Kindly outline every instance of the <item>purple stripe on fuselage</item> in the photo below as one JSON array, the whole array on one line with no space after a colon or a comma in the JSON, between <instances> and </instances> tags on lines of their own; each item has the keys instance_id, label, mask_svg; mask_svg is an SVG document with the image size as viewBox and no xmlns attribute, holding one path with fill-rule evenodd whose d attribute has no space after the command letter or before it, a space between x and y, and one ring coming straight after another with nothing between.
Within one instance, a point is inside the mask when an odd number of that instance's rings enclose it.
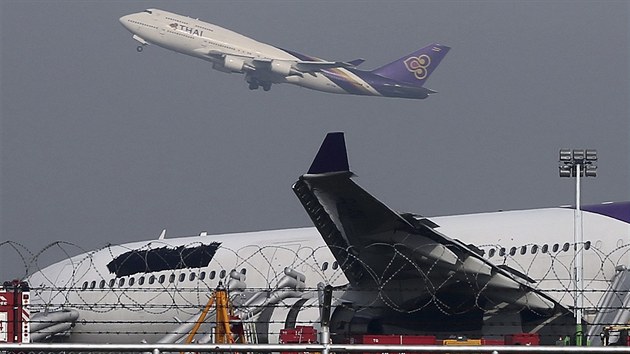
<instances>
[{"instance_id":1,"label":"purple stripe on fuselage","mask_svg":"<svg viewBox=\"0 0 630 354\"><path fill-rule=\"evenodd\" d=\"M354 80L340 69L322 69L321 73L336 84L347 92L351 94L362 95L371 95L370 91ZM355 71L351 71L357 76L362 77ZM345 69L350 71L350 69Z\"/></svg>"},{"instance_id":2,"label":"purple stripe on fuselage","mask_svg":"<svg viewBox=\"0 0 630 354\"><path fill-rule=\"evenodd\" d=\"M610 217L630 224L630 201L625 202L617 202L602 204L582 206L582 210Z\"/></svg>"}]
</instances>

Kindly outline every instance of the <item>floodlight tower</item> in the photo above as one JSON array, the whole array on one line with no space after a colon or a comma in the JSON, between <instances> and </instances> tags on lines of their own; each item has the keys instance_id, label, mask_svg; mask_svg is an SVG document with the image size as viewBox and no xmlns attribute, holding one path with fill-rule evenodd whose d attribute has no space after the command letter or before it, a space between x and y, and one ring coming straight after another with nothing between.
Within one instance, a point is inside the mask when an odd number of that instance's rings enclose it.
<instances>
[{"instance_id":1,"label":"floodlight tower","mask_svg":"<svg viewBox=\"0 0 630 354\"><path fill-rule=\"evenodd\" d=\"M597 154L596 150L589 149L585 150L581 149L561 149L559 153L559 173L560 177L575 177L576 183L575 191L576 197L574 216L574 245L575 259L574 263L575 285L575 296L574 300L576 320L576 346L587 345L583 340L583 335L582 322L584 302L583 251L583 244L582 215L580 201L580 177L596 177L597 165Z\"/></svg>"}]
</instances>

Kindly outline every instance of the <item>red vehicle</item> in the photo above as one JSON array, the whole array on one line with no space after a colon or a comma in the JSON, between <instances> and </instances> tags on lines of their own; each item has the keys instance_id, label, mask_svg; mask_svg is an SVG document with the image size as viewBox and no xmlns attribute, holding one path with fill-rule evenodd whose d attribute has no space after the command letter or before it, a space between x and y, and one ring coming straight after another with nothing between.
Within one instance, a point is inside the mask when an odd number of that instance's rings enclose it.
<instances>
[{"instance_id":1,"label":"red vehicle","mask_svg":"<svg viewBox=\"0 0 630 354\"><path fill-rule=\"evenodd\" d=\"M5 282L0 289L0 343L30 343L30 332L29 327L30 313L28 307L30 300L30 291L27 283L16 280L9 282Z\"/></svg>"}]
</instances>

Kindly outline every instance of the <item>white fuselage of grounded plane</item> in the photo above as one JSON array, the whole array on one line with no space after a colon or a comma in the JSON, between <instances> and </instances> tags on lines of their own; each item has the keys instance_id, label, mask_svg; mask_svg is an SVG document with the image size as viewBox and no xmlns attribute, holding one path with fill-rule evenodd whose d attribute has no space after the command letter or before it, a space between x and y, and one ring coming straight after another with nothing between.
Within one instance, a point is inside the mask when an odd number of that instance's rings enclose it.
<instances>
[{"instance_id":1,"label":"white fuselage of grounded plane","mask_svg":"<svg viewBox=\"0 0 630 354\"><path fill-rule=\"evenodd\" d=\"M446 54L450 48L437 44L432 44L373 71L364 71L353 68L364 61L360 59L348 63L327 61L274 47L210 23L158 9L149 9L142 12L127 15L120 18L122 25L133 34L133 38L140 43L137 50L141 52L144 46L152 43L167 49L212 62L214 69L229 73L244 73L250 89L262 88L267 92L273 83L289 83L315 90L332 93L423 99L436 92L423 87L424 82Z\"/></svg>"},{"instance_id":2,"label":"white fuselage of grounded plane","mask_svg":"<svg viewBox=\"0 0 630 354\"><path fill-rule=\"evenodd\" d=\"M163 239L112 246L79 255L47 267L29 277L28 281L33 289L32 301L34 308L53 310L63 307L76 309L80 312L79 320L70 337L72 341L101 341L133 342L158 340L178 325L174 319L185 320L199 311L207 301L209 293L221 282L228 285L235 275L243 274L247 289L242 292L265 292L278 287L287 268L304 275L304 289L315 289L319 283L341 286L348 282L322 237L315 228L295 229ZM483 251L483 257L495 264L506 265L535 280L534 288L545 292L567 307L574 306L575 285L571 276L574 270L574 210L566 207L430 218L441 232L466 244L471 243ZM617 265L628 265L630 250L630 224L595 212L583 212L584 251L585 307L596 312L599 299L609 287ZM190 249L214 245L208 263L175 267L159 270L149 259L147 251L174 250L180 247ZM288 310L278 310L267 332L276 334L269 342L277 341L277 333L291 316ZM316 321L318 313L305 311L294 315L293 321L308 323ZM145 258L145 264L135 262L133 251ZM286 302L288 309L305 295ZM127 267L121 267L121 257L129 260ZM120 261L118 269L111 265L116 258Z\"/></svg>"}]
</instances>

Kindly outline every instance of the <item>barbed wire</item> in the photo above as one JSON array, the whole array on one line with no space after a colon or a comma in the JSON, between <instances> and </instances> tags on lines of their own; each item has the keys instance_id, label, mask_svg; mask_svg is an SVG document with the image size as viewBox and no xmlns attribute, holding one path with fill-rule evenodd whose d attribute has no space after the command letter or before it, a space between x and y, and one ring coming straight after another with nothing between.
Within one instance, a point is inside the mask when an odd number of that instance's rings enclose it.
<instances>
[{"instance_id":1,"label":"barbed wire","mask_svg":"<svg viewBox=\"0 0 630 354\"><path fill-rule=\"evenodd\" d=\"M106 245L99 249L88 251L74 243L59 241L50 244L35 253L16 241L0 242L0 250L13 252L26 271L17 276L23 280L38 272L50 284L56 284L54 288L45 284L30 284L36 292L54 291L60 294L87 292L92 295L98 292L103 294L114 293L123 298L129 293L139 292L161 294L166 290L177 293L199 293L197 304L203 304L207 300L201 294L212 290L220 279L225 282L229 279L230 271L237 270L249 272L248 277L266 278L266 287L249 287L242 292L249 293L272 289L282 276L281 272L270 273L269 269L278 268L269 255L280 250L289 255L290 263L286 265L296 270L314 274L325 283L334 284L343 281L344 275L339 265L332 266L318 257L318 253L324 253L324 246L317 249L298 249L276 246L248 246L234 251L223 246L220 251L231 253L232 264L221 264L219 257L208 267L187 267L191 254L181 253L177 265L173 266L172 261L161 259L171 267L158 272L160 276L148 274L152 268L145 257L147 253L165 247L163 243L156 241L144 246L145 258L139 258L139 250L127 248L127 258L121 258L120 246ZM403 272L413 271L417 274L406 278L415 280L417 287L409 283L395 285L399 290L412 292L418 290L430 293L432 299L455 274L436 276L438 261L420 264L397 245L374 243L370 246L382 250L381 254L389 254L390 262L379 272L363 262L362 266L367 269L374 282L373 287L363 285L362 290L378 292L384 302L395 309L399 304L385 296L383 290ZM541 264L546 262L547 270L531 286L535 289L560 296L559 301L575 293L571 275L574 264L573 256L564 252L550 253L536 253L525 262L523 257L506 255L497 259L501 265L507 264L524 274L530 273L533 267L543 268ZM606 254L592 245L586 253L598 260L596 264L590 263L588 269L589 276L584 285L583 294L604 294L614 274L614 269L630 252L629 245L621 245ZM40 273L47 265L40 264L40 258L54 250L70 262L66 284L60 284L58 279L47 279L48 274ZM138 263L140 259L148 262L143 265L133 264L129 266L125 276L118 276L112 269L105 273L105 269L94 266L94 256L108 253L112 260L119 260L118 269L129 263ZM478 283L478 274L467 274L469 286ZM180 247L180 253L203 244L197 242ZM598 305L589 297L584 307L594 308ZM348 252L349 261L360 262L362 261ZM482 245L481 248L493 248L500 249L499 245ZM155 252L153 263L159 261L159 253ZM554 282L555 288L543 285L547 282ZM596 279L603 279L604 284L596 284ZM303 291L311 291L316 289L312 286ZM534 244L527 244L518 247L530 247ZM85 278L89 272L91 279ZM622 289L619 296L625 295Z\"/></svg>"},{"instance_id":2,"label":"barbed wire","mask_svg":"<svg viewBox=\"0 0 630 354\"><path fill-rule=\"evenodd\" d=\"M487 311L501 303L488 294L488 282L479 274L443 270L438 260L419 257L416 249L410 249L403 245L376 242L365 248L387 260L378 270L360 259L352 250L336 250L347 256L343 262L331 261L329 246L311 247L302 245L298 247L250 245L232 250L217 243L215 250L208 248L209 243L196 242L168 248L166 242L155 240L135 250L126 246L107 245L95 250L87 250L74 243L59 241L44 246L41 250L33 251L16 241L0 242L0 250L6 255L9 251L21 264L15 267L18 278L31 280L30 285L34 301L36 311L70 308L102 314L121 310L154 314L176 313L191 316L199 313L220 281L229 286L235 285L231 296L237 306L259 294L269 294L277 289L285 274L278 267L280 257L285 266L317 279L304 279L297 294L272 304L249 304L252 309L267 307L290 309L295 306L295 297L317 298L318 282L339 286L338 291L356 291L347 285L343 269L353 262L359 263L372 281L361 286L362 302L350 304L355 312L378 313L386 310L401 313L409 324L426 321L409 316L432 307L445 316L458 316L473 311ZM555 252L533 252L534 243L511 247L522 252L510 251L498 256L501 245L480 245L478 250L495 249L495 255L483 254L484 258L497 265L528 275L534 268L544 270L529 286L561 302L572 303L576 293L571 275L574 267L573 243ZM584 254L597 261L589 263L585 285L582 293L587 297L583 308L588 312L615 311L627 308L597 304L600 298L609 291L616 265L623 265L630 251L630 245L620 245L608 253L590 243ZM47 274L41 260L50 258L65 259L66 265L55 274ZM82 324L154 324L149 319L139 323L123 320L103 320L89 318ZM473 293L472 301L454 301L452 294ZM526 309L540 315L546 315L526 304L510 311L517 312ZM264 279L264 286L247 286L247 279ZM171 321L156 321L164 325L183 324L185 318ZM621 299L627 296L629 289L617 289L614 294ZM320 304L313 302L301 304L302 309L316 309ZM218 248L229 256L213 257ZM401 297L395 296L389 289L396 289ZM89 327L80 330L91 334ZM96 265L114 264L107 268ZM179 254L173 259L173 249ZM268 319L269 324L280 322ZM315 323L305 318L305 323Z\"/></svg>"}]
</instances>

